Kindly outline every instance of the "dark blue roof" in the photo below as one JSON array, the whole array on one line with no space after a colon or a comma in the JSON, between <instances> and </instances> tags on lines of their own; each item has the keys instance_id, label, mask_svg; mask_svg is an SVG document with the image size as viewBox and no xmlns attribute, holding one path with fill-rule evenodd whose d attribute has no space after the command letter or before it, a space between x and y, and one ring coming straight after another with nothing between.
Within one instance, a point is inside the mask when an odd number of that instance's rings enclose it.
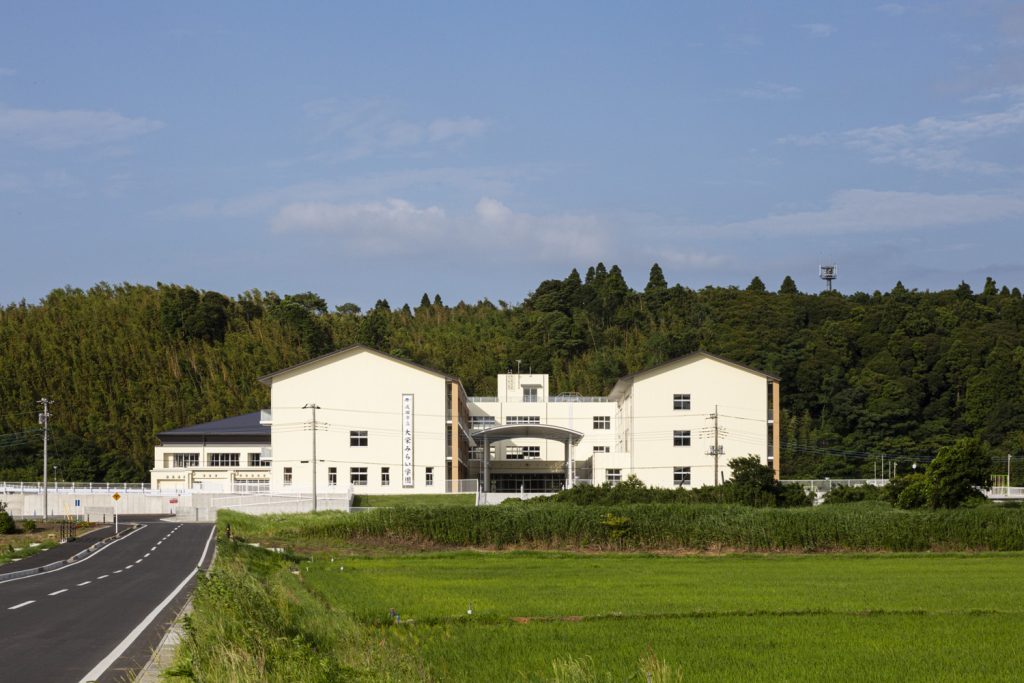
<instances>
[{"instance_id":1,"label":"dark blue roof","mask_svg":"<svg viewBox=\"0 0 1024 683\"><path fill-rule=\"evenodd\" d=\"M214 437L225 438L233 438L239 440L252 440L270 443L271 429L269 425L260 425L261 412L257 411L249 413L201 424L184 427L159 433L157 437L162 441L170 440L179 441Z\"/></svg>"}]
</instances>

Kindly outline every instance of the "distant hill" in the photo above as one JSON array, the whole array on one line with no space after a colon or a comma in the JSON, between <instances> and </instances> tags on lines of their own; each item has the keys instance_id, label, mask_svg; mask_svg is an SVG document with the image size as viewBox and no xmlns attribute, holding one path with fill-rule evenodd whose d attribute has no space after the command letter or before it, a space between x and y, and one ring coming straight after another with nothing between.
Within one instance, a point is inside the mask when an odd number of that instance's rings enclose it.
<instances>
[{"instance_id":1,"label":"distant hill","mask_svg":"<svg viewBox=\"0 0 1024 683\"><path fill-rule=\"evenodd\" d=\"M264 408L270 398L256 377L357 341L461 377L470 393L493 394L495 377L517 359L535 371L551 373L554 392L605 393L619 376L701 348L783 378L783 476L870 476L877 456L928 455L960 435L978 435L999 455L1024 453L1024 301L1018 289L999 288L991 278L979 294L966 285L940 292L909 291L899 283L888 293L799 293L789 277L772 293L756 277L746 289L709 287L697 291L667 284L657 264L643 292L628 288L619 268L598 264L581 277L575 270L563 280L546 280L519 306L485 301L451 306L425 294L419 306L392 310L383 299L366 313L350 303L332 310L314 292L284 296L254 290L235 297L180 286L98 285L88 290L55 289L39 305L13 304L0 311L0 479L33 481L42 475L36 399L53 398L51 459L61 480L146 480L157 431Z\"/></svg>"}]
</instances>

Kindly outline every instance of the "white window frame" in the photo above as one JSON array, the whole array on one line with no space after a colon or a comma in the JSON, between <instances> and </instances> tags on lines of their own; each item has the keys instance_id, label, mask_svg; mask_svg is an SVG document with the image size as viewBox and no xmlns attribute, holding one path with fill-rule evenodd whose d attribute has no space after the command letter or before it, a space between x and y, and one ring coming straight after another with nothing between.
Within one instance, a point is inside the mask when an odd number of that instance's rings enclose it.
<instances>
[{"instance_id":1,"label":"white window frame","mask_svg":"<svg viewBox=\"0 0 1024 683\"><path fill-rule=\"evenodd\" d=\"M350 447L368 447L368 430L350 430Z\"/></svg>"},{"instance_id":2,"label":"white window frame","mask_svg":"<svg viewBox=\"0 0 1024 683\"><path fill-rule=\"evenodd\" d=\"M434 467L425 467L425 486L434 486Z\"/></svg>"},{"instance_id":3,"label":"white window frame","mask_svg":"<svg viewBox=\"0 0 1024 683\"><path fill-rule=\"evenodd\" d=\"M673 468L673 485L676 487L687 487L692 485L692 481L691 468L687 466L678 466Z\"/></svg>"},{"instance_id":4,"label":"white window frame","mask_svg":"<svg viewBox=\"0 0 1024 683\"><path fill-rule=\"evenodd\" d=\"M673 447L688 447L692 445L692 439L691 430L673 430Z\"/></svg>"},{"instance_id":5,"label":"white window frame","mask_svg":"<svg viewBox=\"0 0 1024 683\"><path fill-rule=\"evenodd\" d=\"M293 482L293 472L292 467L283 467L283 486L291 486Z\"/></svg>"},{"instance_id":6,"label":"white window frame","mask_svg":"<svg viewBox=\"0 0 1024 683\"><path fill-rule=\"evenodd\" d=\"M337 486L337 467L328 467L328 486L332 487Z\"/></svg>"},{"instance_id":7,"label":"white window frame","mask_svg":"<svg viewBox=\"0 0 1024 683\"><path fill-rule=\"evenodd\" d=\"M610 446L604 445L595 445L592 450L592 454L596 455L597 454L606 454L610 453Z\"/></svg>"},{"instance_id":8,"label":"white window frame","mask_svg":"<svg viewBox=\"0 0 1024 683\"><path fill-rule=\"evenodd\" d=\"M381 467L381 486L390 486L390 467Z\"/></svg>"},{"instance_id":9,"label":"white window frame","mask_svg":"<svg viewBox=\"0 0 1024 683\"><path fill-rule=\"evenodd\" d=\"M199 467L200 452L191 453L185 452L187 453L172 453L172 459L173 467L180 468Z\"/></svg>"},{"instance_id":10,"label":"white window frame","mask_svg":"<svg viewBox=\"0 0 1024 683\"><path fill-rule=\"evenodd\" d=\"M536 386L523 386L523 403L535 403L539 402L539 391L540 387Z\"/></svg>"},{"instance_id":11,"label":"white window frame","mask_svg":"<svg viewBox=\"0 0 1024 683\"><path fill-rule=\"evenodd\" d=\"M540 424L540 416L507 416L505 422L506 425L523 425Z\"/></svg>"},{"instance_id":12,"label":"white window frame","mask_svg":"<svg viewBox=\"0 0 1024 683\"><path fill-rule=\"evenodd\" d=\"M241 453L221 452L208 453L210 467L240 467Z\"/></svg>"},{"instance_id":13,"label":"white window frame","mask_svg":"<svg viewBox=\"0 0 1024 683\"><path fill-rule=\"evenodd\" d=\"M612 469L605 469L605 476L606 482L616 484L622 482L621 472L621 468L616 468Z\"/></svg>"},{"instance_id":14,"label":"white window frame","mask_svg":"<svg viewBox=\"0 0 1024 683\"><path fill-rule=\"evenodd\" d=\"M611 416L593 416L593 429L598 430L611 430Z\"/></svg>"},{"instance_id":15,"label":"white window frame","mask_svg":"<svg viewBox=\"0 0 1024 683\"><path fill-rule=\"evenodd\" d=\"M691 394L673 394L673 410L691 410Z\"/></svg>"},{"instance_id":16,"label":"white window frame","mask_svg":"<svg viewBox=\"0 0 1024 683\"><path fill-rule=\"evenodd\" d=\"M354 486L364 486L368 485L368 467L350 467L350 484Z\"/></svg>"}]
</instances>

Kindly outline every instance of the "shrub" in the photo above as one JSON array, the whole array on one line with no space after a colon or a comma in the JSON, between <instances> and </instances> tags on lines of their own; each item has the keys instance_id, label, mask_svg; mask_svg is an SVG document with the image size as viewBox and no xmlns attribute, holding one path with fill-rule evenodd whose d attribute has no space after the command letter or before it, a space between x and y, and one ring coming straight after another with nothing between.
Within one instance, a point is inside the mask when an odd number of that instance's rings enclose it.
<instances>
[{"instance_id":1,"label":"shrub","mask_svg":"<svg viewBox=\"0 0 1024 683\"><path fill-rule=\"evenodd\" d=\"M881 500L883 497L883 489L872 485L866 485L853 487L838 486L828 491L824 497L824 504L836 504L862 502L868 500Z\"/></svg>"},{"instance_id":2,"label":"shrub","mask_svg":"<svg viewBox=\"0 0 1024 683\"><path fill-rule=\"evenodd\" d=\"M14 520L8 512L6 503L0 501L0 534L9 534L17 532Z\"/></svg>"},{"instance_id":3,"label":"shrub","mask_svg":"<svg viewBox=\"0 0 1024 683\"><path fill-rule=\"evenodd\" d=\"M24 531L30 533L35 531L37 527L35 520L23 520L22 527Z\"/></svg>"}]
</instances>

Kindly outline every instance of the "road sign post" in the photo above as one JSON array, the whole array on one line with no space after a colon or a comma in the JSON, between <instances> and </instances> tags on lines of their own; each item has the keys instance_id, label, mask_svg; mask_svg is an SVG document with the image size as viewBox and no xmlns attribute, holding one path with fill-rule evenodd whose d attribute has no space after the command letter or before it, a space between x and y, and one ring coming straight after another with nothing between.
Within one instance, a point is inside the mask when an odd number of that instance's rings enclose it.
<instances>
[{"instance_id":1,"label":"road sign post","mask_svg":"<svg viewBox=\"0 0 1024 683\"><path fill-rule=\"evenodd\" d=\"M112 496L114 503L113 507L114 511L115 535L119 532L118 519L117 503L121 497L119 493L115 492Z\"/></svg>"}]
</instances>

